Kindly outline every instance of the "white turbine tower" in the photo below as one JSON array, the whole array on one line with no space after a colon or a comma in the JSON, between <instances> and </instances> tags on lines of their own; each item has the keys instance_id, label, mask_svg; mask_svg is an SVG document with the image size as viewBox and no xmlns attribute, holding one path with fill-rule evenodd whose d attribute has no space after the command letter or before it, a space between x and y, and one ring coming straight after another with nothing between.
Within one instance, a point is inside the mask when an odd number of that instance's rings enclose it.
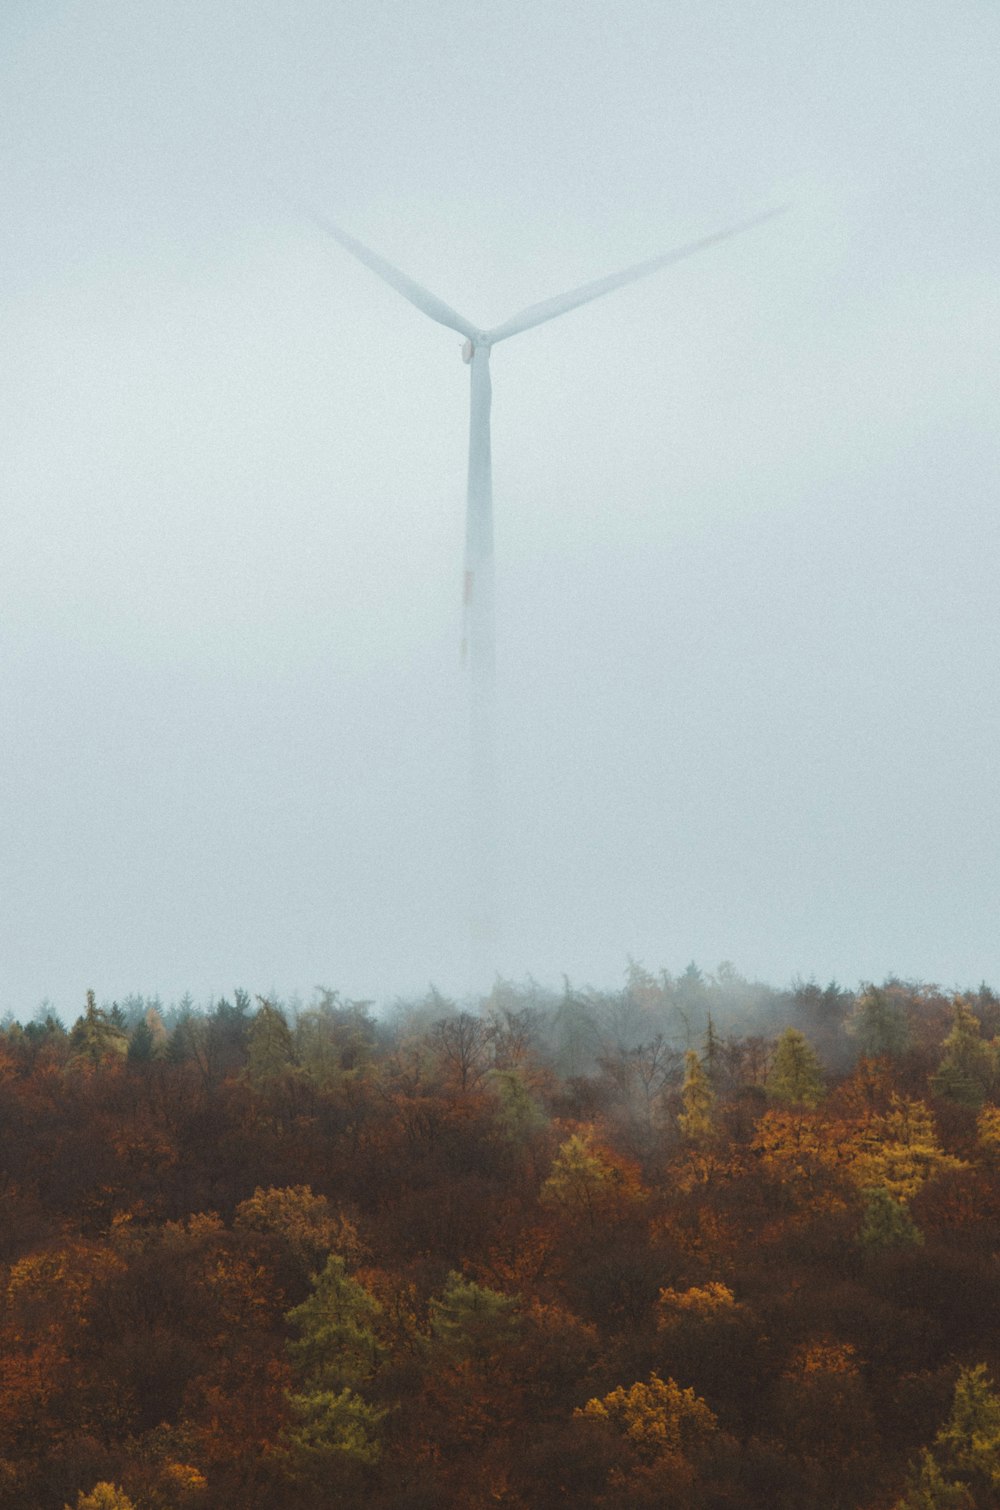
<instances>
[{"instance_id":1,"label":"white turbine tower","mask_svg":"<svg viewBox=\"0 0 1000 1510\"><path fill-rule=\"evenodd\" d=\"M469 683L471 817L473 827L471 916L476 973L495 970L496 961L490 957L494 945L495 783L494 708L495 652L494 559L490 418L492 390L488 363L494 345L769 220L788 208L781 206L522 310L488 331L478 327L338 225L320 215L310 217L338 243L428 317L466 337L461 354L472 370L463 595L462 651Z\"/></svg>"}]
</instances>

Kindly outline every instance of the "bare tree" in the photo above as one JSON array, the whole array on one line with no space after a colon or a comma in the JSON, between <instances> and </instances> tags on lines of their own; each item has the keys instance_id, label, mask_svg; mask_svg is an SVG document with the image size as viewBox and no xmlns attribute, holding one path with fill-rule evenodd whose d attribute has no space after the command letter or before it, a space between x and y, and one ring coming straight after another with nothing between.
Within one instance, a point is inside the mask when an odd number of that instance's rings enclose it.
<instances>
[{"instance_id":1,"label":"bare tree","mask_svg":"<svg viewBox=\"0 0 1000 1510\"><path fill-rule=\"evenodd\" d=\"M481 1081L488 1067L489 1051L489 1036L487 1023L466 1010L440 1020L431 1029L431 1040L442 1063L456 1079L463 1092Z\"/></svg>"},{"instance_id":2,"label":"bare tree","mask_svg":"<svg viewBox=\"0 0 1000 1510\"><path fill-rule=\"evenodd\" d=\"M524 1065L529 1059L538 1039L539 1015L537 1008L529 1006L517 1009L506 1006L491 1008L487 1019L486 1030L493 1052L494 1066L499 1070L515 1069Z\"/></svg>"}]
</instances>

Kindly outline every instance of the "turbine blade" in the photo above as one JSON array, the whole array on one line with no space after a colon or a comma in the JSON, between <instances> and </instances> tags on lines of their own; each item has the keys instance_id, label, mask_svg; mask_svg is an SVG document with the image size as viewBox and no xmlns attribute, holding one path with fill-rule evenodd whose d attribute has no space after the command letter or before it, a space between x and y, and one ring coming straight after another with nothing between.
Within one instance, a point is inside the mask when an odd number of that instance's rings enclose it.
<instances>
[{"instance_id":1,"label":"turbine blade","mask_svg":"<svg viewBox=\"0 0 1000 1510\"><path fill-rule=\"evenodd\" d=\"M710 246L738 235L788 210L791 206L785 205L770 210L707 236L550 299L528 307L485 334L491 345L557 317L632 282L648 276L664 267L693 255Z\"/></svg>"},{"instance_id":2,"label":"turbine blade","mask_svg":"<svg viewBox=\"0 0 1000 1510\"><path fill-rule=\"evenodd\" d=\"M363 264L379 276L418 309L435 321L475 341L481 336L481 331L435 295L423 287L330 219L311 211L302 212Z\"/></svg>"}]
</instances>

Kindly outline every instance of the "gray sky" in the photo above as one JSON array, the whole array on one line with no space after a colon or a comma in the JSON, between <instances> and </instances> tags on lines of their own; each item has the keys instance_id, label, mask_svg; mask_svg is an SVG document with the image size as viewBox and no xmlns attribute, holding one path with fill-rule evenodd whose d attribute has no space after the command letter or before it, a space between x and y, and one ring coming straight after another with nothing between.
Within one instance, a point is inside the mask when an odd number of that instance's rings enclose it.
<instances>
[{"instance_id":1,"label":"gray sky","mask_svg":"<svg viewBox=\"0 0 1000 1510\"><path fill-rule=\"evenodd\" d=\"M6 0L0 14L0 415L3 496L0 601L0 1007L29 1015L45 996L72 1015L84 996L333 987L373 996L466 984L460 593L468 380L456 336L425 319L298 215L272 185L340 221L476 322L490 326L526 305L791 198L791 214L497 348L493 365L504 860L500 969L615 985L630 954L653 968L731 959L747 975L1000 981L998 913L998 527L1000 10L971 0L784 0L288 0L173 0L169 6Z\"/></svg>"}]
</instances>

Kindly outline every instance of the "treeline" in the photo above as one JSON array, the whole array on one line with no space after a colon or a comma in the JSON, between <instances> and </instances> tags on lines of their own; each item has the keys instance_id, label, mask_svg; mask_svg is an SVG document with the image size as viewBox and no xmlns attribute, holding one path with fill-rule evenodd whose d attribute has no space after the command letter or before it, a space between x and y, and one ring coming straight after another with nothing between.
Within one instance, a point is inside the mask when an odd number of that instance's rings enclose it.
<instances>
[{"instance_id":1,"label":"treeline","mask_svg":"<svg viewBox=\"0 0 1000 1510\"><path fill-rule=\"evenodd\" d=\"M743 980L731 967L654 976L635 964L617 994L498 982L488 999L463 1008L435 993L379 1014L330 990L288 1005L239 992L202 1010L138 999L87 1007L68 1029L51 1014L0 1031L0 1507L45 1510L311 1510L362 1505L414 1510L670 1507L866 1510L996 1506L1000 1490L1000 1147L1000 1000L987 988L957 995L898 979L852 991L800 982L785 992Z\"/></svg>"}]
</instances>

